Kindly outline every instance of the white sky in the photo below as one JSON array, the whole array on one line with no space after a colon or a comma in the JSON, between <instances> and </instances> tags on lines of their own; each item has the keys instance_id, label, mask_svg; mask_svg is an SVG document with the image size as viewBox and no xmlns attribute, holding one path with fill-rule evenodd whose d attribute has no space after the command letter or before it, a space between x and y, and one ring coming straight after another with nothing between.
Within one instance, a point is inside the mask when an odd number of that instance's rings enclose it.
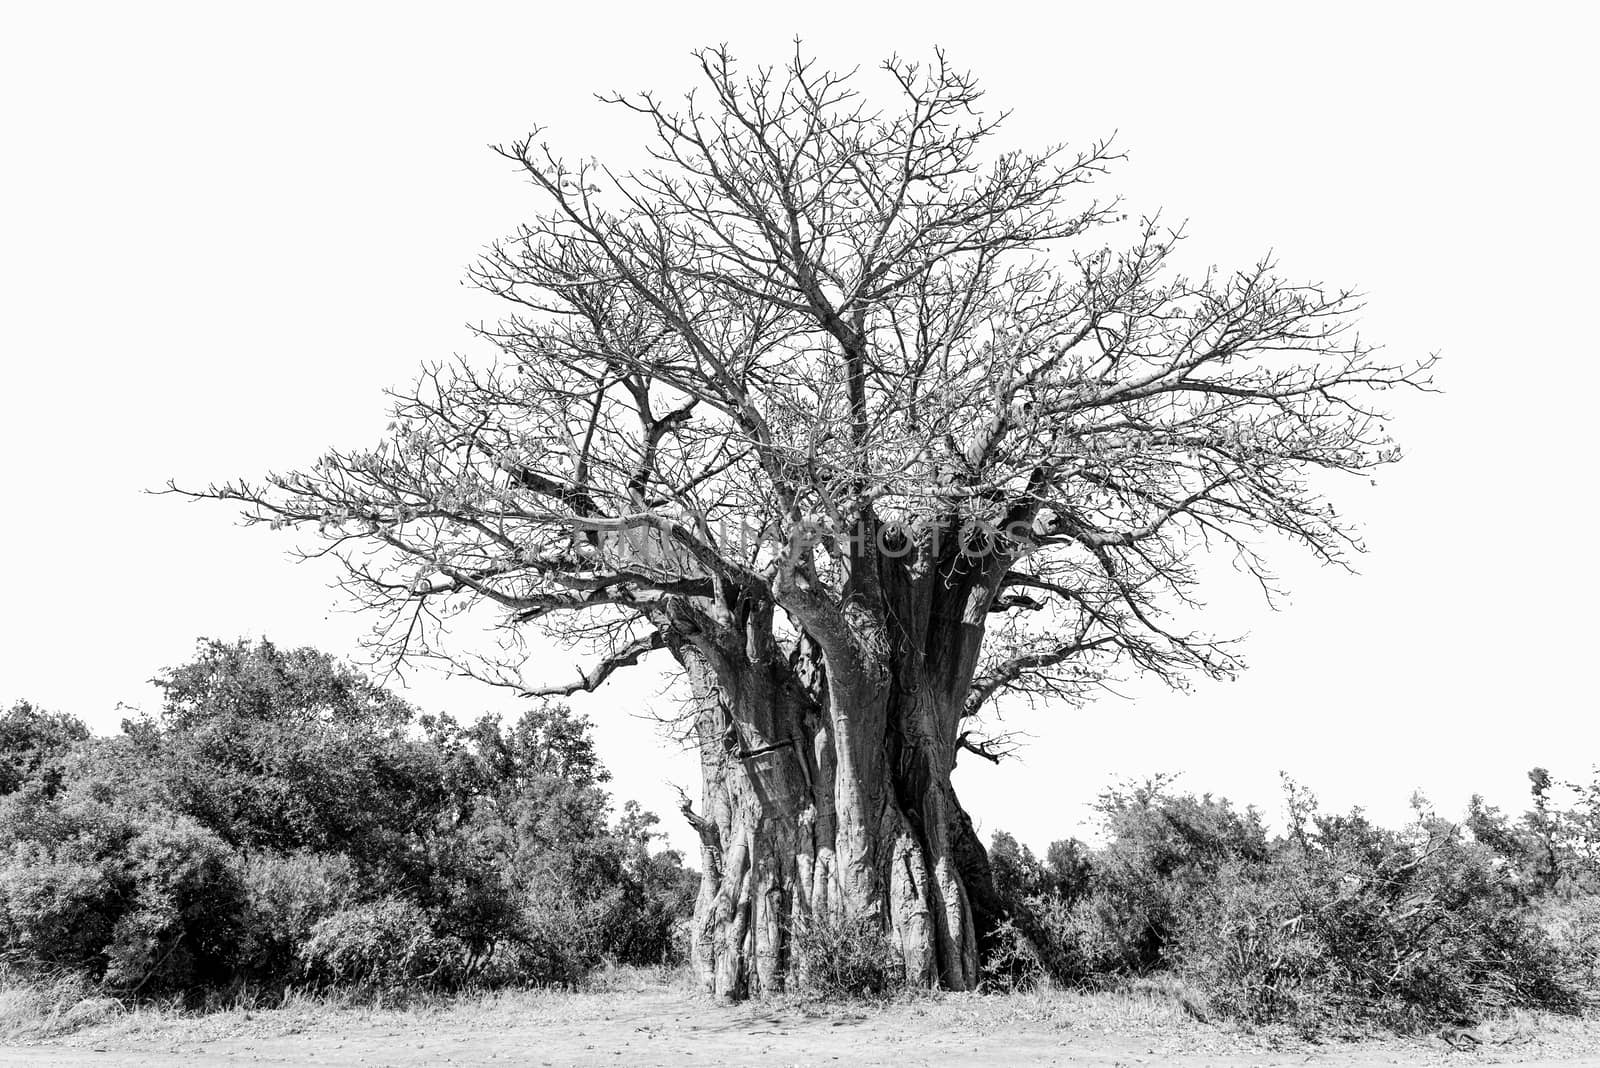
<instances>
[{"instance_id":1,"label":"white sky","mask_svg":"<svg viewBox=\"0 0 1600 1068\"><path fill-rule=\"evenodd\" d=\"M1318 789L1325 802L1399 819L1414 788L1452 812L1474 791L1520 807L1530 765L1577 777L1600 757L1591 669L1597 584L1586 543L1594 515L1595 340L1582 321L1597 291L1594 20L1585 5L974 5L449 5L12 5L0 30L0 284L0 562L0 701L25 696L112 729L118 701L153 705L148 676L187 657L197 636L258 636L350 654L363 621L333 611L327 570L288 563L286 535L236 529L227 509L140 495L172 476L190 485L310 462L327 446L368 444L385 423L381 387L406 381L421 361L472 349L462 322L496 314L493 303L457 283L476 250L533 210L534 198L484 146L540 125L569 154L632 157L639 128L590 99L593 91L687 88L690 47L726 40L746 60L781 60L798 31L824 60L843 67L943 46L1015 114L1007 137L1026 146L1117 133L1132 158L1111 181L1135 209L1190 220L1193 250L1224 265L1245 265L1271 247L1289 275L1358 286L1371 297L1363 333L1401 357L1441 351L1443 396L1395 399L1408 459L1378 482L1341 485L1336 502L1363 521L1371 551L1354 578L1278 553L1294 600L1275 614L1234 584L1214 592L1215 629L1250 633L1246 676L1179 695L1143 686L1088 708L1015 709L1008 722L1036 735L1020 764L963 763L957 783L984 831L1005 827L1036 847L1079 829L1087 803L1112 777L1182 769L1185 783L1278 811L1279 768ZM666 782L694 785L697 769L635 715L671 706L657 676L640 674L586 699L619 795L641 798L684 843ZM472 682L418 679L412 698L463 717L515 703Z\"/></svg>"}]
</instances>

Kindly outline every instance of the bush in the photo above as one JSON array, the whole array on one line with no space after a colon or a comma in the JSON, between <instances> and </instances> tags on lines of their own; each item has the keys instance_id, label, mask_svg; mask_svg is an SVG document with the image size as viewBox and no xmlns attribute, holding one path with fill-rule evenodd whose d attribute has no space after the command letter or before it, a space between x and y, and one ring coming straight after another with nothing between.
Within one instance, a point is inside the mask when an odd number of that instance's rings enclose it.
<instances>
[{"instance_id":1,"label":"bush","mask_svg":"<svg viewBox=\"0 0 1600 1068\"><path fill-rule=\"evenodd\" d=\"M1269 841L1257 815L1211 798L1173 795L1159 782L1135 789L1112 791L1101 800L1107 843L1088 856L1084 879L1051 885L1027 853L1008 840L998 842L1012 889L1005 901L1013 927L988 969L996 985L1028 981L1031 960L1060 982L1089 986L1126 985L1145 975L1169 974L1205 996L1211 1011L1251 1022L1288 1021L1310 1029L1334 1023L1370 1022L1405 1030L1520 1008L1575 1009L1600 957L1600 916L1571 911L1548 933L1527 899L1525 882L1494 850L1426 811L1403 833L1375 827L1358 812L1345 816L1318 815L1302 795L1291 793L1292 827L1288 837Z\"/></svg>"},{"instance_id":2,"label":"bush","mask_svg":"<svg viewBox=\"0 0 1600 1068\"><path fill-rule=\"evenodd\" d=\"M409 901L392 897L340 909L313 924L308 937L299 946L297 975L313 985L387 991L411 988L450 990L470 984L479 987L576 985L597 961L576 956L566 943L553 942L537 933L516 932L488 946L475 949L457 937L439 930L426 911Z\"/></svg>"},{"instance_id":3,"label":"bush","mask_svg":"<svg viewBox=\"0 0 1600 1068\"><path fill-rule=\"evenodd\" d=\"M1302 907L1309 930L1318 937L1329 960L1334 999L1348 1012L1400 1028L1422 1027L1457 1017L1477 1017L1515 1007L1566 1009L1574 1007L1574 991L1563 982L1557 949L1541 928L1516 882L1484 846L1465 837L1459 827L1426 814L1406 832L1385 831L1357 818L1319 818L1311 850L1303 859L1288 851L1279 862L1304 864L1314 880Z\"/></svg>"},{"instance_id":4,"label":"bush","mask_svg":"<svg viewBox=\"0 0 1600 1068\"><path fill-rule=\"evenodd\" d=\"M792 951L799 962L799 987L802 993L826 999L882 998L904 986L904 963L896 947L878 923L866 917L851 919L818 914L797 923L790 932Z\"/></svg>"},{"instance_id":5,"label":"bush","mask_svg":"<svg viewBox=\"0 0 1600 1068\"><path fill-rule=\"evenodd\" d=\"M132 994L184 993L223 985L230 980L243 938L244 890L232 852L217 836L184 817L146 821L128 845L126 876L133 888L128 909L118 918L106 956L105 982L111 989Z\"/></svg>"},{"instance_id":6,"label":"bush","mask_svg":"<svg viewBox=\"0 0 1600 1068\"><path fill-rule=\"evenodd\" d=\"M470 982L487 987L521 986L542 987L550 986L575 987L588 976L594 964L574 958L565 946L534 936L525 936L497 944L485 956L478 959L470 973Z\"/></svg>"},{"instance_id":7,"label":"bush","mask_svg":"<svg viewBox=\"0 0 1600 1068\"><path fill-rule=\"evenodd\" d=\"M527 941L558 948L572 971L583 972L599 964L606 956L610 918L616 906L608 894L598 897L572 893L571 888L550 885L530 893L523 914Z\"/></svg>"},{"instance_id":8,"label":"bush","mask_svg":"<svg viewBox=\"0 0 1600 1068\"><path fill-rule=\"evenodd\" d=\"M193 999L238 986L347 983L382 987L575 983L598 962L661 963L680 953L676 932L693 899L679 855L650 848L656 817L630 804L613 828L606 780L584 720L558 701L534 705L508 727L490 716L464 727L448 716L424 717L360 673L313 649L281 650L270 643L204 641L190 664L159 674L160 712L124 722L122 735L94 739L79 721L20 704L0 714L0 964L31 976L73 976L121 998L183 994Z\"/></svg>"},{"instance_id":9,"label":"bush","mask_svg":"<svg viewBox=\"0 0 1600 1068\"><path fill-rule=\"evenodd\" d=\"M240 972L255 982L272 984L296 982L307 970L300 951L320 922L353 904L357 897L357 872L349 857L300 852L289 854L259 854L246 858L241 869L246 901L244 917L245 941L240 957Z\"/></svg>"},{"instance_id":10,"label":"bush","mask_svg":"<svg viewBox=\"0 0 1600 1068\"><path fill-rule=\"evenodd\" d=\"M1015 913L1019 929L1026 935L1041 963L1053 978L1067 985L1099 987L1140 973L1133 967L1142 957L1137 948L1146 940L1144 916L1130 909L1128 895L1115 889L1092 888L1073 898L1058 894L1040 894L1025 899Z\"/></svg>"},{"instance_id":11,"label":"bush","mask_svg":"<svg viewBox=\"0 0 1600 1068\"><path fill-rule=\"evenodd\" d=\"M1001 921L991 936L990 949L981 966L981 990L993 993L1016 993L1034 990L1047 983L1049 978L1048 970L1039 951L1030 938L1020 930L1011 919Z\"/></svg>"},{"instance_id":12,"label":"bush","mask_svg":"<svg viewBox=\"0 0 1600 1068\"><path fill-rule=\"evenodd\" d=\"M26 701L18 701L0 716L0 795L10 794L32 783L47 796L60 789L63 775L62 763L71 750L90 736L86 725L74 717L45 711Z\"/></svg>"},{"instance_id":13,"label":"bush","mask_svg":"<svg viewBox=\"0 0 1600 1068\"><path fill-rule=\"evenodd\" d=\"M372 867L389 867L398 878L413 874L415 835L430 829L445 800L446 783L439 748L406 733L416 711L353 669L314 649L281 650L266 641L201 641L195 661L155 677L164 699L159 715L124 722L127 772L149 783L159 803L196 819L234 846L250 852L342 852Z\"/></svg>"},{"instance_id":14,"label":"bush","mask_svg":"<svg viewBox=\"0 0 1600 1068\"><path fill-rule=\"evenodd\" d=\"M1548 900L1535 905L1534 914L1540 928L1546 932L1561 963L1565 985L1575 990L1586 992L1591 1007L1600 996L1600 898L1588 897L1576 900Z\"/></svg>"},{"instance_id":15,"label":"bush","mask_svg":"<svg viewBox=\"0 0 1600 1068\"><path fill-rule=\"evenodd\" d=\"M1181 912L1170 953L1173 968L1191 989L1203 992L1211 1012L1250 1022L1285 1020L1312 1025L1334 997L1327 953L1308 919L1309 889L1293 866L1279 865L1255 873L1231 867L1191 899Z\"/></svg>"},{"instance_id":16,"label":"bush","mask_svg":"<svg viewBox=\"0 0 1600 1068\"><path fill-rule=\"evenodd\" d=\"M111 942L127 887L101 862L59 857L35 842L14 846L0 868L0 942L9 966L30 973L73 970L98 978L104 973L106 948Z\"/></svg>"},{"instance_id":17,"label":"bush","mask_svg":"<svg viewBox=\"0 0 1600 1068\"><path fill-rule=\"evenodd\" d=\"M302 949L307 978L316 983L391 989L415 983L431 986L446 986L459 977L452 967L461 964L457 949L433 934L427 914L414 903L388 897L376 902L345 908L315 923Z\"/></svg>"},{"instance_id":18,"label":"bush","mask_svg":"<svg viewBox=\"0 0 1600 1068\"><path fill-rule=\"evenodd\" d=\"M0 846L7 847L0 868L0 950L13 968L38 974L74 969L126 995L176 993L226 980L241 940L244 893L231 851L218 838L191 821L169 814L123 813L94 801L70 798L62 802L23 801L27 817L18 821L11 797L0 808Z\"/></svg>"}]
</instances>

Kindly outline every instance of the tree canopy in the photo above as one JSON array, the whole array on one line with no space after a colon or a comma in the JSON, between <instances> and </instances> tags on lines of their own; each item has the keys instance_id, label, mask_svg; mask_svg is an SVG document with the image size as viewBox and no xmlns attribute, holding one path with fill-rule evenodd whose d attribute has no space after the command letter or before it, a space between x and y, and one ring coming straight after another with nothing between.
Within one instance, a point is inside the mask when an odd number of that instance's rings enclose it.
<instances>
[{"instance_id":1,"label":"tree canopy","mask_svg":"<svg viewBox=\"0 0 1600 1068\"><path fill-rule=\"evenodd\" d=\"M992 148L1002 117L983 113L977 83L945 60L884 63L896 103L882 111L865 103L852 80L804 60L742 76L725 50L698 55L708 91L672 107L652 96L608 98L642 118L656 166L617 175L595 161L566 162L534 134L499 148L548 204L544 211L486 252L470 277L515 307L505 322L480 330L505 359L436 367L398 401L392 437L373 449L330 453L309 469L221 488L268 522L313 525L346 553L352 590L395 616L387 633L394 654L432 651L430 623L469 602L491 602L515 625L556 617L560 636L603 634L618 655L582 675L584 688L656 640L649 613L664 600L751 597L781 604L798 627L822 640L841 629L845 601L875 585L883 559L908 557L901 529L1014 533L980 572L983 606L1005 612L973 703L1009 688L1077 685L1120 656L1152 671L1227 670L1233 658L1203 635L1169 627L1163 610L1187 597L1196 553L1222 545L1268 581L1253 535L1275 529L1329 561L1346 558L1354 534L1307 480L1314 468L1363 473L1397 456L1371 395L1376 388L1425 382L1418 367L1384 362L1352 330L1353 294L1284 280L1271 261L1187 277L1170 266L1183 235L1151 217L1137 222L1128 248L1100 243L1128 221L1115 198L1088 199L1117 156L1108 144L1033 153Z\"/></svg>"},{"instance_id":2,"label":"tree canopy","mask_svg":"<svg viewBox=\"0 0 1600 1068\"><path fill-rule=\"evenodd\" d=\"M204 491L243 504L250 521L314 529L346 566L346 589L379 614L378 645L393 660L440 655L475 675L536 694L589 690L658 648L707 677L691 703L708 769L726 757L734 770L707 783L753 782L749 821L695 824L730 870L709 908L733 923L752 856L729 844L781 824L779 854L798 833L807 857L785 882L815 884L784 908L811 909L834 883L847 911L889 915L904 947L932 940L938 952L907 951L907 965L961 988L976 980L967 879L984 880L947 780L959 747L996 756L964 723L1006 692L1079 699L1125 668L1171 680L1236 670L1236 654L1192 617L1201 560L1220 551L1272 590L1261 535L1280 535L1326 561L1345 562L1360 542L1323 494L1320 472L1368 473L1399 456L1373 395L1396 386L1426 387L1428 364L1387 361L1353 327L1361 302L1351 291L1287 279L1269 258L1241 269L1179 270L1183 232L1097 191L1121 155L1107 142L1030 151L1003 147L1003 113L986 112L978 82L939 53L926 64L893 57L880 67L884 103L868 100L861 75L825 70L798 51L783 66L740 69L725 48L697 52L701 86L675 103L650 94L604 98L638 118L651 163L630 171L560 155L537 132L497 148L534 190L540 207L471 268L471 281L510 306L503 321L477 329L499 358L435 365L397 398L390 436L373 448L331 452L307 468ZM573 679L528 678L520 641L529 625L591 654ZM495 612L508 644L490 657L446 640L451 617L482 606ZM908 868L893 860L901 833L916 842Z\"/></svg>"}]
</instances>

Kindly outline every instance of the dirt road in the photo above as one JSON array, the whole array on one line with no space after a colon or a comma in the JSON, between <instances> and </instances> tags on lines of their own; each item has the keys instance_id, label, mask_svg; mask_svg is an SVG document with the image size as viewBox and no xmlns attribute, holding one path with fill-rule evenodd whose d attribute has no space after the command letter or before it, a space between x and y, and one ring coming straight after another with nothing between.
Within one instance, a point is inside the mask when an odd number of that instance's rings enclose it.
<instances>
[{"instance_id":1,"label":"dirt road","mask_svg":"<svg viewBox=\"0 0 1600 1068\"><path fill-rule=\"evenodd\" d=\"M677 990L645 989L601 994L504 996L419 1010L308 1007L194 1016L124 1016L36 1044L0 1047L0 1065L10 1068L284 1065L350 1066L519 1065L807 1066L1112 1065L1221 1066L1518 1063L1533 1066L1600 1065L1600 1026L1575 1024L1552 1031L1513 1033L1461 1052L1435 1038L1310 1044L1292 1038L1240 1033L1197 1023L1166 1006L1129 1004L1062 994L1017 999L945 997L875 1009L719 1008Z\"/></svg>"}]
</instances>

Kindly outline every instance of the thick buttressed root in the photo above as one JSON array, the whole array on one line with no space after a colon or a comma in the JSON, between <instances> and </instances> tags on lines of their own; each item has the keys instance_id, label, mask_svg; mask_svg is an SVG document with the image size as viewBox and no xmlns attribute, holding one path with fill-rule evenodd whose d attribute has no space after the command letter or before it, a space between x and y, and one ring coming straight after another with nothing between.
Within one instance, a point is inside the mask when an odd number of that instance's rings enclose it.
<instances>
[{"instance_id":1,"label":"thick buttressed root","mask_svg":"<svg viewBox=\"0 0 1600 1068\"><path fill-rule=\"evenodd\" d=\"M994 920L986 857L949 785L952 756L926 744L887 744L886 735L909 703L882 699L882 708L853 716L850 727L883 723L874 737L847 739L853 751L838 759L838 722L784 660L726 665L723 672L702 651L683 646L678 653L689 677L704 784L699 812L685 800L684 811L700 838L702 881L691 929L691 959L703 989L727 1000L778 992L804 974L807 964L793 934L807 922L865 918L880 925L900 953L908 983L965 990L977 985L979 937Z\"/></svg>"}]
</instances>

